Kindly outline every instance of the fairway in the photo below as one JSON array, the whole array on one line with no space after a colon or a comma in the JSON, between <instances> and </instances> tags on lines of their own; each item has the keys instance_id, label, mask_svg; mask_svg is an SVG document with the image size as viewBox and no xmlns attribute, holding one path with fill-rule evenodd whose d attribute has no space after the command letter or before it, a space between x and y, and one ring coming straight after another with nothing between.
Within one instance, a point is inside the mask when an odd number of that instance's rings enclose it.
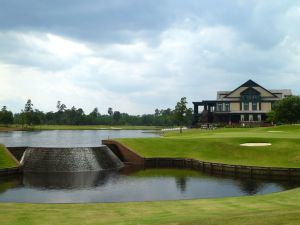
<instances>
[{"instance_id":1,"label":"fairway","mask_svg":"<svg viewBox=\"0 0 300 225\"><path fill-rule=\"evenodd\" d=\"M191 158L204 161L231 164L236 165L259 166L300 168L300 125L283 126L264 128L227 128L212 130L191 129L181 134L178 132L165 133L161 138L117 139L122 143L144 157L162 157ZM249 147L245 146L239 146L244 143L270 143L270 146ZM268 132L270 131L281 131L279 132Z\"/></svg>"}]
</instances>

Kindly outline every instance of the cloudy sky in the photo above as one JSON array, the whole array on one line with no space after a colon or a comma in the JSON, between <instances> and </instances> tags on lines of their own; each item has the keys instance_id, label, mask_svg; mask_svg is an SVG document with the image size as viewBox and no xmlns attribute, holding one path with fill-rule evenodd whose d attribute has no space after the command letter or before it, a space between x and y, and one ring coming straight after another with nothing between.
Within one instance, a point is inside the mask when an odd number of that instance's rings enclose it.
<instances>
[{"instance_id":1,"label":"cloudy sky","mask_svg":"<svg viewBox=\"0 0 300 225\"><path fill-rule=\"evenodd\" d=\"M216 0L212 1L192 0L72 0L65 1L57 0L0 0L0 106L5 105L15 112L23 108L27 99L32 99L35 108L45 111L55 111L56 101L61 100L69 109L73 106L82 107L87 114L96 106L101 113L107 113L107 107L132 114L153 113L155 108L172 108L182 96L186 96L189 102L205 99L215 99L217 90L231 90L251 78L268 89L291 88L294 94L300 95L300 5L297 1L245 0Z\"/></svg>"}]
</instances>

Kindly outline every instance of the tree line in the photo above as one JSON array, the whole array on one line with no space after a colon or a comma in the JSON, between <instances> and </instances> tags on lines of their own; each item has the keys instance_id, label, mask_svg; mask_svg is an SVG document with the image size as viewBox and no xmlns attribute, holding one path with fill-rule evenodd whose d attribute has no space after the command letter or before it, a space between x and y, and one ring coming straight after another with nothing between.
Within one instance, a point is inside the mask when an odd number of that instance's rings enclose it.
<instances>
[{"instance_id":1,"label":"tree line","mask_svg":"<svg viewBox=\"0 0 300 225\"><path fill-rule=\"evenodd\" d=\"M300 97L298 96L288 96L281 100L276 102L274 105L273 110L269 113L268 114L268 121L277 124L293 124L300 123Z\"/></svg>"},{"instance_id":2,"label":"tree line","mask_svg":"<svg viewBox=\"0 0 300 225\"><path fill-rule=\"evenodd\" d=\"M180 101L176 105L175 109L155 109L153 114L133 115L118 111L113 111L113 107L109 107L106 114L100 114L98 108L94 108L90 113L86 114L82 108L77 108L74 106L70 108L60 101L57 102L56 111L44 112L34 108L32 102L29 98L21 111L21 112L13 114L12 112L8 110L6 106L3 106L0 112L0 124L8 125L13 124L19 124L23 126L44 125L129 125L152 126L189 126L192 122L192 109L188 108L186 98L182 97Z\"/></svg>"}]
</instances>

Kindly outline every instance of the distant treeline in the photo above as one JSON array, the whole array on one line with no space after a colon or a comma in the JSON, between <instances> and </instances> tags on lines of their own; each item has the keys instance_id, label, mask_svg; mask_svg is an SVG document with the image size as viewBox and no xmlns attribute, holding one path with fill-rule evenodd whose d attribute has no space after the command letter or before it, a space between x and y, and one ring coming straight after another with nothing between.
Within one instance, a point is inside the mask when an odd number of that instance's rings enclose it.
<instances>
[{"instance_id":1,"label":"distant treeline","mask_svg":"<svg viewBox=\"0 0 300 225\"><path fill-rule=\"evenodd\" d=\"M56 111L44 112L34 108L31 100L29 99L26 103L24 109L19 113L14 114L8 110L6 106L3 106L0 112L0 124L6 125L15 124L20 124L24 126L37 125L124 125L161 126L190 125L192 121L192 112L189 108L184 114L184 119L180 118L176 112L176 110L169 109L156 109L153 114L135 115L131 115L117 111L113 111L113 108L108 108L107 114L101 115L98 110L98 108L94 108L94 110L86 115L82 108L77 108L73 107L69 109L64 104L59 101L57 102Z\"/></svg>"}]
</instances>

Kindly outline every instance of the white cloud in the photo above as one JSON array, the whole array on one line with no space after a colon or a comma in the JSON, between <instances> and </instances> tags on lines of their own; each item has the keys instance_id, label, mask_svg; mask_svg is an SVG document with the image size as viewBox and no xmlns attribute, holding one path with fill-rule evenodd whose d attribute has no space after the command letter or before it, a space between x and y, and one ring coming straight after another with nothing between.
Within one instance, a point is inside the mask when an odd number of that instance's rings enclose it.
<instances>
[{"instance_id":1,"label":"white cloud","mask_svg":"<svg viewBox=\"0 0 300 225\"><path fill-rule=\"evenodd\" d=\"M186 16L185 14L160 32L155 33L155 37L143 38L139 35L133 36L130 42L88 42L82 39L74 39L54 33L37 31L0 31L0 105L5 104L16 111L20 110L28 98L32 99L36 107L42 110L55 110L56 101L60 100L68 106L82 107L86 112L90 112L94 107L98 107L102 113L106 113L108 107L112 107L116 110L135 114L150 113L156 108L162 108L173 107L182 96L186 96L190 102L205 99L214 99L217 90L230 90L250 78L255 80L268 88L292 88L295 93L299 94L300 71L299 66L300 44L300 38L297 27L287 25L300 16L297 9L292 9L273 15L281 7L275 6L268 10L266 5L260 3L254 7L253 17L248 22L252 32L266 27L266 20L260 29L259 25L265 11L269 21L283 21L275 26L271 23L269 31L276 32L276 37L269 46L262 46L263 42L255 42L256 34L245 33L246 28L221 21L208 23L207 18L200 15ZM265 31L260 34L259 39L268 40L274 35ZM155 44L148 39L156 39ZM282 79L285 75L288 79Z\"/></svg>"}]
</instances>

